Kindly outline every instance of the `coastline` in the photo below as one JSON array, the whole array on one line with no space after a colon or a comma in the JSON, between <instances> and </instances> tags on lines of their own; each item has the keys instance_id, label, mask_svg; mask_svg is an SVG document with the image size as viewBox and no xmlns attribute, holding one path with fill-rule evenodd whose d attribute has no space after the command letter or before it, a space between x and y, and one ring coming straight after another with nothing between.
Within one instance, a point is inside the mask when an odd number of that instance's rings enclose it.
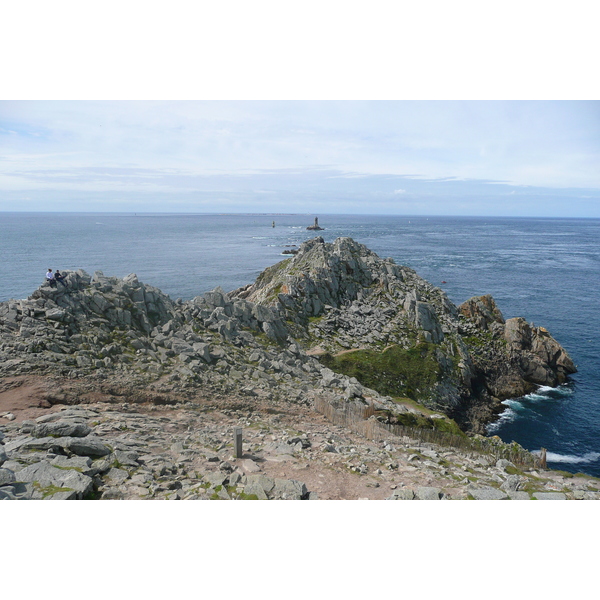
<instances>
[{"instance_id":1,"label":"coastline","mask_svg":"<svg viewBox=\"0 0 600 600\"><path fill-rule=\"evenodd\" d=\"M395 401L360 382L356 377L326 367L304 350L303 343L344 344L344 331L358 331L379 314L364 290L373 290L375 302L398 291L404 299L397 310L398 326L388 313L384 321L400 352L403 338L412 345L412 327L423 339L416 345L446 366L451 385L472 381L478 371L475 361L470 368L466 345L450 363L439 354L441 348L458 349L461 335L477 348L502 347L508 343L521 344L521 333L540 336L540 352L552 341L547 334L520 321L505 326L490 300L479 300L465 307L470 316L460 317L440 292L411 271L376 256L351 240L342 240L334 247L312 239L291 259L264 271L255 284L227 294L218 288L189 302L175 301L131 275L123 279L69 272L66 289L39 289L26 301L2 304L3 350L12 356L0 368L3 399L20 394L34 404L27 409L62 409L72 421L76 404L91 408L90 413L78 413L85 420L100 457L89 457L93 492L118 497L166 497L179 489L186 498L208 488L218 495L225 481L237 490L227 477L211 488L206 477L215 470L231 474L245 495L251 473L231 457L230 441L220 448L199 439L156 438L155 452L184 471L164 489L159 475L149 468L145 441L137 437L101 438L115 429L114 419L123 421L125 432L131 429L131 418L152 422L150 413L174 407L173 420L186 420L191 430L217 431L205 413L221 414L224 425L217 436L229 439L235 424L257 428L248 468L264 473L267 488L286 471L270 470L270 463L290 462L322 467L335 457L345 492L320 491L331 499L363 497L388 495L386 499L469 499L596 499L595 478L545 471L538 465L518 463L527 453L521 448L498 441L496 449L466 450L425 440L409 430L398 436L393 428L410 424L440 432L454 425L434 408L454 394L447 384L430 387L438 396L429 409ZM56 477L57 464L73 458L83 443L38 435L48 415L31 415L4 426L9 467L4 467L10 486L25 469L21 447ZM274 275L310 259L310 266L298 280L303 285L322 270L319 256L333 257L342 268L333 288L341 299L351 289L363 304L345 301L334 310L325 310L326 318L312 316L327 305L311 293L293 294L294 279L287 279L285 292ZM370 408L363 421L372 429L386 425L388 432L359 442L350 422L325 426L323 414L313 411L323 401L336 412L343 407ZM319 497L317 480L310 480L313 490L300 479L301 498ZM276 424L285 414L304 419L303 429ZM385 282L381 298L377 287L365 287L361 281L375 274ZM536 378L550 368L531 356L529 360ZM328 320L349 319L349 324L331 329ZM363 341L370 344L369 337L378 331L374 320ZM286 313L269 305L271 297L291 312ZM136 457L119 455L129 446L136 447ZM21 480L23 495L37 492ZM113 476L122 478L115 492L109 479ZM194 477L185 458L193 459ZM272 295L273 286L286 296ZM349 487L348 472L357 489ZM498 337L508 331L507 343ZM327 254L337 247L341 255ZM120 469L128 459L130 469ZM485 360L485 351L476 360Z\"/></svg>"}]
</instances>

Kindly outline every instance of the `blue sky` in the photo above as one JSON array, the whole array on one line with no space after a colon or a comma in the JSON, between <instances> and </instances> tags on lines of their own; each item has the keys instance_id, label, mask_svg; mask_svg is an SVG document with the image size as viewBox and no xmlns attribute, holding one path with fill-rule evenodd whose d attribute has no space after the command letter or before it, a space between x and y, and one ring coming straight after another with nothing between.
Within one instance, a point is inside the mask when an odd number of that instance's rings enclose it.
<instances>
[{"instance_id":1,"label":"blue sky","mask_svg":"<svg viewBox=\"0 0 600 600\"><path fill-rule=\"evenodd\" d=\"M275 0L217 3L178 1L170 4L106 1L102 9L73 0L57 2L9 3L2 14L7 25L0 36L0 52L5 58L0 79L0 211L273 212L600 217L600 107L595 59L598 53L595 3L573 0L567 9L539 1L506 0L501 7L472 0L409 2L378 0L368 4L325 0L283 3Z\"/></svg>"},{"instance_id":2,"label":"blue sky","mask_svg":"<svg viewBox=\"0 0 600 600\"><path fill-rule=\"evenodd\" d=\"M600 217L600 101L40 101L0 101L0 210L178 212L283 212Z\"/></svg>"}]
</instances>

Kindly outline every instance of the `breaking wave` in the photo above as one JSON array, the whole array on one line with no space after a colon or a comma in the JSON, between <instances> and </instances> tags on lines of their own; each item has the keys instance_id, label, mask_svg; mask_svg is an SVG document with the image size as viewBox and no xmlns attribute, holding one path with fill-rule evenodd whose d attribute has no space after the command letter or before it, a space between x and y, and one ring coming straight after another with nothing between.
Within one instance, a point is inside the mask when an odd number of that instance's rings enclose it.
<instances>
[{"instance_id":1,"label":"breaking wave","mask_svg":"<svg viewBox=\"0 0 600 600\"><path fill-rule=\"evenodd\" d=\"M548 386L539 386L534 392L518 398L508 399L502 402L507 408L500 414L495 422L488 424L486 431L488 435L495 435L503 426L520 418L524 418L530 421L537 420L535 406L542 402L562 400L571 396L574 392L572 384L563 384L555 388Z\"/></svg>"},{"instance_id":2,"label":"breaking wave","mask_svg":"<svg viewBox=\"0 0 600 600\"><path fill-rule=\"evenodd\" d=\"M555 388L548 386L541 386L535 391L519 399L525 401L534 402L551 399L558 400L571 396L574 392L572 385L568 384L563 384Z\"/></svg>"},{"instance_id":3,"label":"breaking wave","mask_svg":"<svg viewBox=\"0 0 600 600\"><path fill-rule=\"evenodd\" d=\"M547 452L546 458L548 462L576 464L579 463L591 463L600 459L600 452L589 452L581 456L560 454L551 452ZM532 451L533 454L539 455L541 451Z\"/></svg>"}]
</instances>

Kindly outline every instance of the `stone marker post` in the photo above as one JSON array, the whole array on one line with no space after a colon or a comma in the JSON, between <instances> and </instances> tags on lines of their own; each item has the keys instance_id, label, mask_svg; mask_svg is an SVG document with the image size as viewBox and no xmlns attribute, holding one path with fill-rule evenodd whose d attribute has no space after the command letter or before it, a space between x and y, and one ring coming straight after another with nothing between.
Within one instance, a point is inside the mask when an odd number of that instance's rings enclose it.
<instances>
[{"instance_id":1,"label":"stone marker post","mask_svg":"<svg viewBox=\"0 0 600 600\"><path fill-rule=\"evenodd\" d=\"M243 453L242 450L242 428L235 428L234 433L235 458L241 458Z\"/></svg>"}]
</instances>

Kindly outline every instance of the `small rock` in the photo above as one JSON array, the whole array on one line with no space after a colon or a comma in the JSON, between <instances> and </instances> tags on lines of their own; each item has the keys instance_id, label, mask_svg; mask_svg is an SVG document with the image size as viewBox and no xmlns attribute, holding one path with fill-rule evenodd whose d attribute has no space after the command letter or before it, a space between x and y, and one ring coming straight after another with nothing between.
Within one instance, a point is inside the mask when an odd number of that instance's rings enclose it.
<instances>
[{"instance_id":1,"label":"small rock","mask_svg":"<svg viewBox=\"0 0 600 600\"><path fill-rule=\"evenodd\" d=\"M247 473L255 473L260 471L261 469L259 465L252 460L250 459L244 459L241 464L241 468Z\"/></svg>"},{"instance_id":2,"label":"small rock","mask_svg":"<svg viewBox=\"0 0 600 600\"><path fill-rule=\"evenodd\" d=\"M112 485L118 485L124 482L129 476L128 472L122 469L112 467L103 477Z\"/></svg>"},{"instance_id":3,"label":"small rock","mask_svg":"<svg viewBox=\"0 0 600 600\"><path fill-rule=\"evenodd\" d=\"M8 469L4 468L0 468L0 486L4 486L9 485L15 482L16 480L14 472Z\"/></svg>"},{"instance_id":4,"label":"small rock","mask_svg":"<svg viewBox=\"0 0 600 600\"><path fill-rule=\"evenodd\" d=\"M496 463L496 468L506 471L506 468L509 467L515 468L515 465L511 462L505 459L499 459Z\"/></svg>"},{"instance_id":5,"label":"small rock","mask_svg":"<svg viewBox=\"0 0 600 600\"><path fill-rule=\"evenodd\" d=\"M393 494L387 500L411 500L415 499L415 494L413 490L405 488L396 490L395 490Z\"/></svg>"}]
</instances>

